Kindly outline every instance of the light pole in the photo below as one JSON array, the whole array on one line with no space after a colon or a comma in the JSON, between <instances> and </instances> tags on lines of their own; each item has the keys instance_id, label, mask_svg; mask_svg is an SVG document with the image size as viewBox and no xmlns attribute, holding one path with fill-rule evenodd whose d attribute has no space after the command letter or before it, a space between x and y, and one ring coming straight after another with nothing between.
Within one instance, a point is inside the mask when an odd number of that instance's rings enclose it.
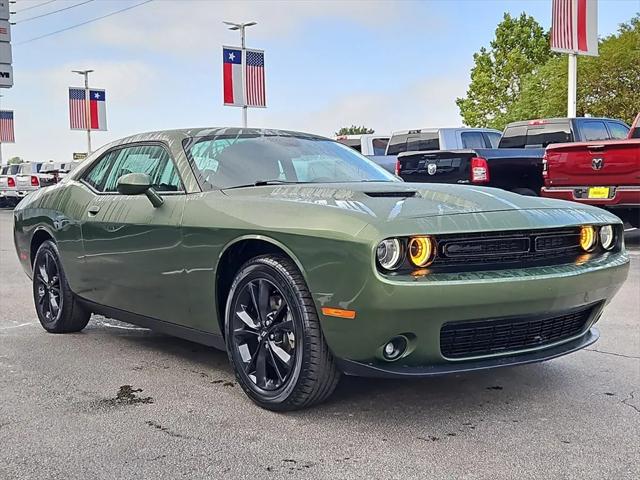
<instances>
[{"instance_id":1,"label":"light pole","mask_svg":"<svg viewBox=\"0 0 640 480\"><path fill-rule=\"evenodd\" d=\"M248 109L246 101L246 62L245 39L245 28L256 25L256 22L238 23L223 21L223 23L229 26L229 30L240 30L241 36L241 46L242 68L243 73L242 78L243 104L242 108L243 116L243 127L247 128L247 111Z\"/></svg>"},{"instance_id":2,"label":"light pole","mask_svg":"<svg viewBox=\"0 0 640 480\"><path fill-rule=\"evenodd\" d=\"M87 130L87 156L91 154L91 132L90 109L90 102L89 95L90 97L89 82L89 73L93 72L93 70L73 70L72 72L82 75L84 77L85 97L85 121Z\"/></svg>"}]
</instances>

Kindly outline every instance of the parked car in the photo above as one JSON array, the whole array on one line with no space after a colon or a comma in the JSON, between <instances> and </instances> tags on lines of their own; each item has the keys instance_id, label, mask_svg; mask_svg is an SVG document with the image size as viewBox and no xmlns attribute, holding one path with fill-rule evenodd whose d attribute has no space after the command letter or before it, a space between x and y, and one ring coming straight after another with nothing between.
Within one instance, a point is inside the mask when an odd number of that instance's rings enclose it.
<instances>
[{"instance_id":1,"label":"parked car","mask_svg":"<svg viewBox=\"0 0 640 480\"><path fill-rule=\"evenodd\" d=\"M443 151L405 152L397 156L396 174L407 182L413 182L481 185L499 188L523 195L537 196L543 184L542 174L544 149L474 149Z\"/></svg>"},{"instance_id":2,"label":"parked car","mask_svg":"<svg viewBox=\"0 0 640 480\"><path fill-rule=\"evenodd\" d=\"M579 117L577 118L558 118L542 119L514 122L507 125L500 139L498 148L540 148L556 143L563 143L596 141L627 138L629 131L629 126L619 120L604 118Z\"/></svg>"},{"instance_id":3,"label":"parked car","mask_svg":"<svg viewBox=\"0 0 640 480\"><path fill-rule=\"evenodd\" d=\"M550 145L546 150L543 169L544 183L541 192L542 196L570 200L597 206L608 209L635 227L640 227L640 139L628 139L624 140Z\"/></svg>"},{"instance_id":4,"label":"parked car","mask_svg":"<svg viewBox=\"0 0 640 480\"><path fill-rule=\"evenodd\" d=\"M407 152L398 156L395 173L407 181L469 184L470 183L496 187L526 195L539 195L544 180L542 176L544 147L560 142L564 143L578 141L584 137L593 141L611 138L626 138L629 127L618 119L586 118L566 118L542 119L510 123L505 129L501 137L497 148L476 148L464 150Z\"/></svg>"},{"instance_id":5,"label":"parked car","mask_svg":"<svg viewBox=\"0 0 640 480\"><path fill-rule=\"evenodd\" d=\"M13 164L15 165L9 165L1 166L0 171L0 207L14 206L13 195L9 193L9 191L15 189L15 175L19 170L19 165Z\"/></svg>"},{"instance_id":6,"label":"parked car","mask_svg":"<svg viewBox=\"0 0 640 480\"><path fill-rule=\"evenodd\" d=\"M628 138L640 138L640 112L636 117L630 129L629 133Z\"/></svg>"},{"instance_id":7,"label":"parked car","mask_svg":"<svg viewBox=\"0 0 640 480\"><path fill-rule=\"evenodd\" d=\"M336 136L336 141L352 148L366 156L384 155L388 143L391 135L385 134L360 134L358 135L344 135Z\"/></svg>"},{"instance_id":8,"label":"parked car","mask_svg":"<svg viewBox=\"0 0 640 480\"><path fill-rule=\"evenodd\" d=\"M32 280L35 308L43 329L57 334L83 330L94 312L227 350L239 385L256 404L272 410L292 410L320 402L332 393L341 374L384 377L413 378L537 362L573 352L598 340L597 321L628 275L629 258L624 248L622 224L616 216L595 207L550 199L531 198L496 189L456 185L406 184L336 141L301 133L269 130L227 128L200 130L177 130L136 135L104 146L59 183L32 193L14 211L14 238L19 261Z\"/></svg>"},{"instance_id":9,"label":"parked car","mask_svg":"<svg viewBox=\"0 0 640 480\"><path fill-rule=\"evenodd\" d=\"M459 127L461 128L432 128L397 131L392 134L384 154L370 155L370 159L392 173L396 173L397 161L398 154L409 151L442 150L469 148L496 148L500 137L500 132L492 129Z\"/></svg>"}]
</instances>

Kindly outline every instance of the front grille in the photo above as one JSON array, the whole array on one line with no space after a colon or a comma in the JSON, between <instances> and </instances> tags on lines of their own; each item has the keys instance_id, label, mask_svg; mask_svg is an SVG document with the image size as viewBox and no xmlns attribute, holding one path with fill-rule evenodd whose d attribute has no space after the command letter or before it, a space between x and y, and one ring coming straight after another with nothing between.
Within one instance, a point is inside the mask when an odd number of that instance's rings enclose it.
<instances>
[{"instance_id":1,"label":"front grille","mask_svg":"<svg viewBox=\"0 0 640 480\"><path fill-rule=\"evenodd\" d=\"M483 233L468 235L443 235L437 237L438 247L438 254L431 268L435 271L447 272L458 271L462 268L467 271L480 269L484 270L554 265L573 262L583 253L579 246L579 228L566 228L564 229L553 229L497 233Z\"/></svg>"},{"instance_id":2,"label":"front grille","mask_svg":"<svg viewBox=\"0 0 640 480\"><path fill-rule=\"evenodd\" d=\"M447 358L456 359L507 353L532 348L541 347L576 336L584 330L594 308L594 305L588 307L570 311L557 315L494 319L478 321L451 322L443 325L440 332L440 347L442 355Z\"/></svg>"}]
</instances>

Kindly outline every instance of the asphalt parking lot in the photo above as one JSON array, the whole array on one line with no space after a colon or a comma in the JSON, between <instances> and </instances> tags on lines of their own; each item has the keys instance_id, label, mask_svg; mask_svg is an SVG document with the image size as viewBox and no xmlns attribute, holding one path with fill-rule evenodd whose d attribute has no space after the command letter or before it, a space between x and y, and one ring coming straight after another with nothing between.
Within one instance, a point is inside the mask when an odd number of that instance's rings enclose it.
<instances>
[{"instance_id":1,"label":"asphalt parking lot","mask_svg":"<svg viewBox=\"0 0 640 480\"><path fill-rule=\"evenodd\" d=\"M237 387L225 353L96 316L82 334L47 335L37 322L31 295L31 284L18 265L12 241L12 211L0 211L0 479L172 478L453 478L486 479L517 478L640 479L640 231L629 232L627 241L632 257L631 277L600 320L601 340L586 350L542 364L416 381L398 381L344 378L330 401L313 409L284 415L256 408Z\"/></svg>"}]
</instances>

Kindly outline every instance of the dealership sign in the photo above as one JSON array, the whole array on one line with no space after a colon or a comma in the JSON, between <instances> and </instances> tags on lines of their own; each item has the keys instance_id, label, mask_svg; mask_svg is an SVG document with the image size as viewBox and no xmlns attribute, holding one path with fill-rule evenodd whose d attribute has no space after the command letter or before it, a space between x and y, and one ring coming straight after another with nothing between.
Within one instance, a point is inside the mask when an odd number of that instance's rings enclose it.
<instances>
[{"instance_id":1,"label":"dealership sign","mask_svg":"<svg viewBox=\"0 0 640 480\"><path fill-rule=\"evenodd\" d=\"M10 13L9 10L9 0L0 0L0 88L11 88L13 84L12 54L11 41L11 26L9 20Z\"/></svg>"}]
</instances>

